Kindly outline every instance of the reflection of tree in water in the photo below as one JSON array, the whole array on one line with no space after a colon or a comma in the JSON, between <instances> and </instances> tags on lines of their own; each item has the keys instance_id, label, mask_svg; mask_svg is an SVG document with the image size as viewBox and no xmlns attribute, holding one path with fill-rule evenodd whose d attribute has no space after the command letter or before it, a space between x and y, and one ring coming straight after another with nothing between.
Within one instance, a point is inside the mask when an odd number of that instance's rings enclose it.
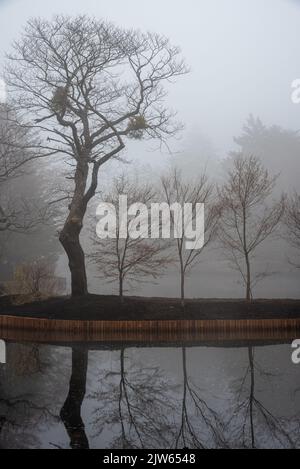
<instances>
[{"instance_id":1,"label":"reflection of tree in water","mask_svg":"<svg viewBox=\"0 0 300 469\"><path fill-rule=\"evenodd\" d=\"M292 447L296 445L291 436L295 430L291 421L276 418L257 397L255 386L255 371L267 375L254 360L253 348L248 348L249 365L243 378L239 395L234 404L234 414L228 418L224 418L230 411L225 401L224 413L215 409L214 404L209 404L207 396L212 395L207 391L203 391L193 383L188 370L186 348L182 347L183 384L179 386L169 381L158 368L137 367L132 365L126 366L125 350L120 350L120 371L103 372L100 379L100 389L91 396L98 401L93 423L97 429L96 436L100 436L109 428L113 434L120 428L111 445L114 448L180 448L184 447L199 448L255 447L263 443L266 438L272 438L275 446ZM177 397L179 388L182 393L179 406Z\"/></svg>"},{"instance_id":2,"label":"reflection of tree in water","mask_svg":"<svg viewBox=\"0 0 300 469\"><path fill-rule=\"evenodd\" d=\"M248 347L248 356L249 364L246 371L239 388L237 403L235 406L234 412L227 425L234 440L234 446L238 446L256 448L263 445L264 441L268 440L268 447L273 444L274 447L293 448L297 446L296 438L299 438L299 424L297 419L278 418L267 408L257 396L256 385L256 377L258 372L262 376L267 377L272 375L262 369L255 360L253 347Z\"/></svg>"},{"instance_id":3,"label":"reflection of tree in water","mask_svg":"<svg viewBox=\"0 0 300 469\"><path fill-rule=\"evenodd\" d=\"M70 445L72 449L89 449L89 443L85 431L85 427L81 417L81 407L86 391L86 382L88 362L88 350L74 347L72 350L72 369L68 395L64 404L61 410L60 415L70 439Z\"/></svg>"},{"instance_id":4,"label":"reflection of tree in water","mask_svg":"<svg viewBox=\"0 0 300 469\"><path fill-rule=\"evenodd\" d=\"M8 348L8 354L7 361L16 376L29 376L42 370L41 369L40 348L38 344L13 344L13 353L10 353L10 348Z\"/></svg>"},{"instance_id":5,"label":"reflection of tree in water","mask_svg":"<svg viewBox=\"0 0 300 469\"><path fill-rule=\"evenodd\" d=\"M5 433L13 432L14 436L14 446L21 447L37 446L39 442L37 438L32 433L30 428L34 425L38 425L49 418L57 420L56 415L51 412L48 408L35 404L30 398L30 396L24 396L23 398L21 397L9 398L0 398L0 437L3 431L3 441L7 440ZM23 419L19 419L21 415Z\"/></svg>"},{"instance_id":6,"label":"reflection of tree in water","mask_svg":"<svg viewBox=\"0 0 300 469\"><path fill-rule=\"evenodd\" d=\"M277 418L267 404L263 403L260 397L257 382L272 375L261 368L255 359L253 348L249 347L248 352L249 363L242 379L238 380L238 393L234 395L233 408L223 395L223 411L211 401L211 389L203 390L196 386L192 379L195 373L191 362L189 371L187 348L182 349L183 382L179 383L173 381L158 367L146 367L131 363L125 356L125 349L120 350L117 370L108 372L103 369L99 381L99 388L93 395L95 406L93 422L96 429L96 436L101 436L101 441L115 448L168 448L271 447L300 447L300 420L295 417L287 418ZM57 424L59 411L69 437L71 448L88 448L89 444L81 414L82 405L86 390L88 350L76 346L72 350L72 371L66 398L69 362L64 351L55 348L32 345L32 349L26 345L26 360L17 355L24 352L23 346L16 346L14 358L0 368L0 446L4 448L28 448L44 446L42 432ZM263 395L271 391L271 384L262 383Z\"/></svg>"},{"instance_id":7,"label":"reflection of tree in water","mask_svg":"<svg viewBox=\"0 0 300 469\"><path fill-rule=\"evenodd\" d=\"M191 382L187 369L187 363L186 348L182 347L182 354L183 376L183 393L181 411L181 419L179 429L176 437L175 444L175 448L183 447L196 448L200 449L218 447L226 447L223 435L224 428L221 420L217 413L209 406L204 398L200 395L201 391Z\"/></svg>"},{"instance_id":8,"label":"reflection of tree in water","mask_svg":"<svg viewBox=\"0 0 300 469\"><path fill-rule=\"evenodd\" d=\"M120 350L120 372L107 372L100 379L100 389L91 395L97 402L97 407L94 412L95 416L93 423L97 430L96 435L100 436L106 425L114 432L116 427L120 426L119 435L115 437L111 446L115 448L168 448L174 436L174 424L171 417L176 407L175 403L170 394L170 382L157 367L138 367L125 364L125 349Z\"/></svg>"},{"instance_id":9,"label":"reflection of tree in water","mask_svg":"<svg viewBox=\"0 0 300 469\"><path fill-rule=\"evenodd\" d=\"M56 361L53 355L43 360L43 354L39 346L34 344L30 345L8 344L8 357L7 364L0 368L0 446L7 448L21 448L36 447L40 446L40 442L37 430L41 425L43 428L53 422L59 422L53 401L52 385L57 388L57 381L54 379L55 375L53 372L53 380L49 379L46 380L44 374L52 375L50 368ZM58 369L54 366L56 374Z\"/></svg>"}]
</instances>

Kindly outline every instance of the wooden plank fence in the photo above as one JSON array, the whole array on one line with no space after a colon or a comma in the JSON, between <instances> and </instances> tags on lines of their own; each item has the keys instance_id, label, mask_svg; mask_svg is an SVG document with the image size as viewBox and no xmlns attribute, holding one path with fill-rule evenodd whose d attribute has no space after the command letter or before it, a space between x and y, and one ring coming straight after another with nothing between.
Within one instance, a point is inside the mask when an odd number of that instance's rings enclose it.
<instances>
[{"instance_id":1,"label":"wooden plank fence","mask_svg":"<svg viewBox=\"0 0 300 469\"><path fill-rule=\"evenodd\" d=\"M21 340L31 337L32 340L45 341L49 340L60 341L146 341L160 342L159 341L174 342L182 340L189 340L212 339L219 340L250 339L265 340L292 339L300 337L300 319L288 319L210 320L163 320L105 321L61 320L6 316L0 316L0 338Z\"/></svg>"}]
</instances>

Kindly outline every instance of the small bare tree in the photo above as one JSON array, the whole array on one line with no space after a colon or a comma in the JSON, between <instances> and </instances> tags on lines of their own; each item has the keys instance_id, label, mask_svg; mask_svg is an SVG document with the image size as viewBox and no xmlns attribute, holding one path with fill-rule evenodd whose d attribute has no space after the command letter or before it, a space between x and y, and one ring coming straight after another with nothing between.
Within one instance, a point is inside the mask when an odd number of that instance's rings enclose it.
<instances>
[{"instance_id":1,"label":"small bare tree","mask_svg":"<svg viewBox=\"0 0 300 469\"><path fill-rule=\"evenodd\" d=\"M163 84L187 72L184 62L179 58L180 50L172 46L166 38L151 33L143 34L137 31L121 29L111 24L82 16L72 17L57 16L52 22L39 19L30 19L20 41L14 43L14 53L10 56L6 75L8 88L13 91L18 105L31 119L27 126L37 129L44 138L40 148L48 155L63 155L71 168L69 176L73 182L71 197L68 201L69 213L60 234L60 241L68 257L71 274L72 296L79 296L87 293L87 282L84 253L79 239L88 204L97 190L99 169L106 163L119 155L126 145L126 138L157 138L161 141L175 134L180 127L173 119L173 115L164 106L165 91Z\"/></svg>"},{"instance_id":2,"label":"small bare tree","mask_svg":"<svg viewBox=\"0 0 300 469\"><path fill-rule=\"evenodd\" d=\"M247 157L239 153L234 157L232 168L228 170L227 180L219 190L219 195L222 208L222 216L219 234L220 241L233 266L240 274L246 289L246 298L249 302L253 296L252 287L267 274L262 272L252 277L251 263L257 248L274 233L283 215L285 203L283 197L278 201L267 204L276 182L277 176L271 177L258 158L253 156Z\"/></svg>"},{"instance_id":3,"label":"small bare tree","mask_svg":"<svg viewBox=\"0 0 300 469\"><path fill-rule=\"evenodd\" d=\"M17 198L10 190L10 185L13 179L22 177L30 167L30 163L39 157L35 149L38 143L28 129L24 128L16 112L5 104L1 104L0 107L0 232L27 232L33 229L46 220L48 209L45 205L43 208L32 200L25 200L21 197Z\"/></svg>"},{"instance_id":4,"label":"small bare tree","mask_svg":"<svg viewBox=\"0 0 300 469\"><path fill-rule=\"evenodd\" d=\"M6 282L5 290L10 294L14 294L25 295L33 298L37 298L43 296L51 296L56 295L62 292L65 286L63 281L55 275L55 264L46 258L41 258L31 262L22 264L16 267L12 281Z\"/></svg>"},{"instance_id":5,"label":"small bare tree","mask_svg":"<svg viewBox=\"0 0 300 469\"><path fill-rule=\"evenodd\" d=\"M130 235L130 226L132 222L132 217L128 217L126 221L126 226L127 236L123 238L121 235L118 223L116 229L115 238L102 239L98 238L94 229L91 235L92 247L92 251L88 256L91 263L96 265L100 278L103 278L110 282L118 281L119 291L119 297L123 300L125 281L129 284L134 284L142 282L147 278L155 279L162 275L163 271L170 261L167 251L168 245L162 241L151 239L150 227L147 222L139 227L141 237L133 239ZM111 191L104 198L105 202L111 204L115 207L118 222L122 222L123 215L119 210L119 196L126 195L127 199L128 207L137 203L142 204L150 210L150 205L155 199L155 191L152 186L145 184L141 184L137 181L132 181L124 175L113 180Z\"/></svg>"},{"instance_id":6,"label":"small bare tree","mask_svg":"<svg viewBox=\"0 0 300 469\"><path fill-rule=\"evenodd\" d=\"M291 246L300 251L300 195L295 192L293 196L288 199L286 209L285 215L284 222L287 229L287 238ZM298 268L300 268L300 261L291 263Z\"/></svg>"},{"instance_id":7,"label":"small bare tree","mask_svg":"<svg viewBox=\"0 0 300 469\"><path fill-rule=\"evenodd\" d=\"M174 204L179 204L183 208L185 204L192 204L193 209L189 215L176 220L174 216L174 212L170 209L171 228L174 234L177 229L178 237L173 239L176 247L176 256L178 260L180 269L180 280L181 302L183 307L185 304L185 283L186 277L201 259L201 255L205 249L215 236L219 217L219 208L214 198L214 189L207 176L203 173L193 181L185 180L181 172L175 168L170 171L169 175L162 177L161 181L163 197L170 207ZM204 204L205 208L204 225L204 239L201 248L197 248L187 249L186 246L188 226L192 226L196 224L197 213L196 204ZM202 231L197 233L195 241L203 235Z\"/></svg>"}]
</instances>

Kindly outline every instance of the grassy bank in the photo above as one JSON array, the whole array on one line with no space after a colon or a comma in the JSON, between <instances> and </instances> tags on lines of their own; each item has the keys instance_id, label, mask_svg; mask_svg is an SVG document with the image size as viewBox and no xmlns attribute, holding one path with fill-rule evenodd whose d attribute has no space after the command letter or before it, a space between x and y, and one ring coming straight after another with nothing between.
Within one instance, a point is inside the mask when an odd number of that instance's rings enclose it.
<instances>
[{"instance_id":1,"label":"grassy bank","mask_svg":"<svg viewBox=\"0 0 300 469\"><path fill-rule=\"evenodd\" d=\"M186 305L183 311L179 299L159 298L127 297L122 304L118 296L87 295L79 298L62 297L26 303L19 305L14 304L17 298L5 297L0 297L0 315L11 315L23 317L84 320L150 320L211 319L261 319L300 318L300 300L282 299L276 299L256 300L250 303L243 300L227 299L194 299L186 300Z\"/></svg>"}]
</instances>

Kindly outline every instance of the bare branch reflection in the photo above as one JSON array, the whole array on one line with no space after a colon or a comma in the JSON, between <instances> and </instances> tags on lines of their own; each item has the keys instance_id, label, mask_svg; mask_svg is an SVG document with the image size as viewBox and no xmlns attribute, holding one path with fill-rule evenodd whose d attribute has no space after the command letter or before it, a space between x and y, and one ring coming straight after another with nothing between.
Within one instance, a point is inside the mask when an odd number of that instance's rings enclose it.
<instances>
[{"instance_id":1,"label":"bare branch reflection","mask_svg":"<svg viewBox=\"0 0 300 469\"><path fill-rule=\"evenodd\" d=\"M191 382L187 369L187 357L186 348L182 347L182 354L183 378L183 392L181 412L181 421L175 444L175 448L185 447L203 449L210 447L226 447L227 445L223 436L224 426L220 416L209 406L204 398L200 395L201 391L195 386Z\"/></svg>"},{"instance_id":2,"label":"bare branch reflection","mask_svg":"<svg viewBox=\"0 0 300 469\"><path fill-rule=\"evenodd\" d=\"M125 348L121 348L119 357L120 363L119 372L108 372L100 378L101 387L92 396L97 402L97 407L94 412L95 416L93 423L96 429L96 434L100 436L106 424L114 433L117 427L121 427L117 434L114 438L111 447L116 448L168 448L174 432L174 423L170 417L176 408L176 404L172 398L169 387L168 379L158 367L139 367L131 364L126 366Z\"/></svg>"},{"instance_id":3,"label":"bare branch reflection","mask_svg":"<svg viewBox=\"0 0 300 469\"><path fill-rule=\"evenodd\" d=\"M267 441L267 447L272 447L293 448L297 447L297 437L298 433L297 429L297 417L288 419L277 417L263 402L259 397L259 392L256 385L256 378L258 374L261 377L270 377L272 375L260 367L255 358L255 349L252 347L248 347L248 366L239 386L234 412L228 423L228 427L231 431L234 441L233 445L253 449L263 447Z\"/></svg>"}]
</instances>

